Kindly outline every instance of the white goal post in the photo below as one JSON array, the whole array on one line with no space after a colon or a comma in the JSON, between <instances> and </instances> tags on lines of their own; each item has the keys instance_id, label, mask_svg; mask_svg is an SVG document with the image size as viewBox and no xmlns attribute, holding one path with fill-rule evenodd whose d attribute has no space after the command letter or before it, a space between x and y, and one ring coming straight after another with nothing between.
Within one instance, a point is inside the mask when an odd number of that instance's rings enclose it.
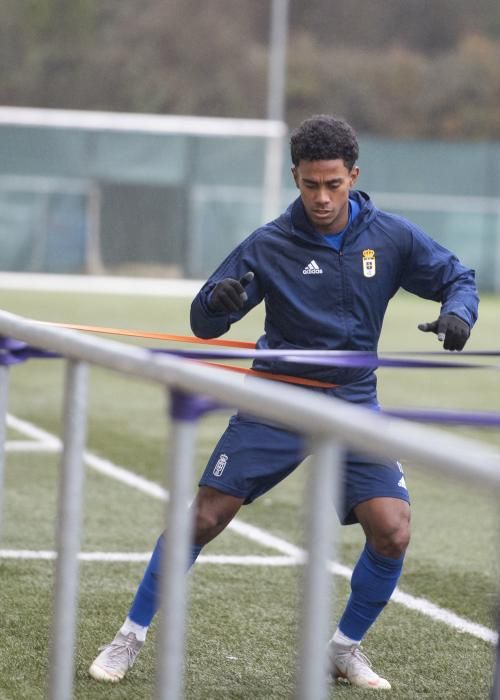
<instances>
[{"instance_id":1,"label":"white goal post","mask_svg":"<svg viewBox=\"0 0 500 700\"><path fill-rule=\"evenodd\" d=\"M0 110L0 125L49 128L56 129L79 129L93 131L121 132L151 134L175 134L193 136L220 137L244 137L266 139L265 166L262 174L263 192L263 219L268 220L278 215L281 209L281 197L284 147L288 129L285 121L271 120L188 116L109 112L103 111L83 111L2 106Z\"/></svg>"}]
</instances>

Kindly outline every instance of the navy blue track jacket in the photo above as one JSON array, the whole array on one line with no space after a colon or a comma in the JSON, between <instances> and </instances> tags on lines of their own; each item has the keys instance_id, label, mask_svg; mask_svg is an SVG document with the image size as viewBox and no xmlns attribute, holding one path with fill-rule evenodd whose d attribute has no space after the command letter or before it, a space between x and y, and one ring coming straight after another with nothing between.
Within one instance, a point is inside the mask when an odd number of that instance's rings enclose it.
<instances>
[{"instance_id":1,"label":"navy blue track jacket","mask_svg":"<svg viewBox=\"0 0 500 700\"><path fill-rule=\"evenodd\" d=\"M278 219L257 229L231 252L200 290L191 307L191 326L195 335L202 338L218 337L264 299L265 305L265 332L258 341L257 348L376 351L386 309L389 301L400 287L423 298L441 302L441 314L454 313L472 327L477 318L478 296L474 280L474 271L463 266L455 256L406 219L377 209L365 193L353 190L349 196L356 199L361 209L346 236L342 250L338 252L312 227L299 196ZM317 379L342 385L332 393L352 401L373 401L376 397L376 380L373 370L325 367L287 363L280 360L257 360L253 364L254 369ZM215 285L224 278L240 279L250 269L256 276L247 287L248 301L241 311L228 314L212 312L208 305L209 296Z\"/></svg>"}]
</instances>

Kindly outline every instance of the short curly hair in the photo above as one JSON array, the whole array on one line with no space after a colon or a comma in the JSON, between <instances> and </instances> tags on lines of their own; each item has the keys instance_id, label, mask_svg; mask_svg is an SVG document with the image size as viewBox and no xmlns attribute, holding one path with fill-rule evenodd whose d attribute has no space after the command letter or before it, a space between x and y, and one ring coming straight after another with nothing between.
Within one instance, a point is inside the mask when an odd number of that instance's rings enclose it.
<instances>
[{"instance_id":1,"label":"short curly hair","mask_svg":"<svg viewBox=\"0 0 500 700\"><path fill-rule=\"evenodd\" d=\"M356 135L354 129L343 119L328 115L313 115L301 123L296 129L292 131L290 139L291 157L294 166L298 166L301 160L309 161L342 159L346 167L351 170L360 154Z\"/></svg>"}]
</instances>

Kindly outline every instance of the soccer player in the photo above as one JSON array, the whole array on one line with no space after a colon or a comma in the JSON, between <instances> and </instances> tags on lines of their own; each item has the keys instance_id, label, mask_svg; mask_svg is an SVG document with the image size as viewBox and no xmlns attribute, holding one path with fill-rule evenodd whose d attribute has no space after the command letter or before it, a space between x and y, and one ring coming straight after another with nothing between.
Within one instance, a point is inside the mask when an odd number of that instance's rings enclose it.
<instances>
[{"instance_id":1,"label":"soccer player","mask_svg":"<svg viewBox=\"0 0 500 700\"><path fill-rule=\"evenodd\" d=\"M399 288L441 303L438 320L418 326L422 331L436 333L446 350L462 350L477 316L478 300L473 271L463 266L455 256L406 219L377 209L367 194L353 189L358 177L358 143L352 127L341 119L321 114L305 120L291 135L292 174L300 195L280 217L256 230L230 253L198 293L191 306L191 327L199 338L219 337L261 301L265 301L265 331L256 344L261 349L376 350L387 305ZM398 462L348 453L345 460L343 502L338 514L342 524L360 523L367 540L352 574L351 593L327 650L331 676L347 679L352 685L368 689L390 689L390 683L372 669L360 643L389 600L399 579L410 536L410 505L402 467ZM306 456L305 440L292 432L239 413L232 416L203 473L194 503L195 529L190 561L193 565L203 546L220 534L243 505L264 494L293 471ZM123 626L90 666L90 674L98 680L119 681L133 664L158 606L158 581L162 544L160 536ZM373 369L322 367L256 358L252 366L257 370L319 380L331 386L310 389L378 411L375 376Z\"/></svg>"}]
</instances>

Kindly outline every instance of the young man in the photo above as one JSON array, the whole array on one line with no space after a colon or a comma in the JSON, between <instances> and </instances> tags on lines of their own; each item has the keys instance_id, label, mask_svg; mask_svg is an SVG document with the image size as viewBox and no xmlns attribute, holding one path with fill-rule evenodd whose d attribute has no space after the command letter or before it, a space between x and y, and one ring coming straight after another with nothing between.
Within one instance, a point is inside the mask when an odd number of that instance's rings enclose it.
<instances>
[{"instance_id":1,"label":"young man","mask_svg":"<svg viewBox=\"0 0 500 700\"><path fill-rule=\"evenodd\" d=\"M456 258L406 219L378 210L365 193L353 190L358 176L358 144L352 128L345 121L321 114L304 121L291 135L292 174L300 195L280 217L255 231L232 252L209 279L191 304L191 327L199 338L219 337L262 300L266 305L265 332L258 341L258 348L376 350L387 304L399 287L442 304L438 321L419 325L420 330L434 332L448 350L462 350L477 316L478 299L472 270L463 267ZM359 644L389 600L399 578L410 535L409 497L400 463L347 454L344 477L344 500L339 517L343 524L360 523L367 541L352 574L351 595L327 650L332 677L343 677L356 686L371 689L389 689L391 684L372 669ZM290 432L239 414L232 417L203 474L194 504L195 532L190 563L194 563L202 547L223 531L242 505L253 501L291 473L307 455L304 439ZM119 681L133 664L158 605L158 575L162 541L160 537L125 622L112 643L105 647L90 668L90 674L98 680ZM295 365L257 358L252 366L257 370L316 379L335 386L315 390L377 410L376 379L373 370Z\"/></svg>"}]
</instances>

